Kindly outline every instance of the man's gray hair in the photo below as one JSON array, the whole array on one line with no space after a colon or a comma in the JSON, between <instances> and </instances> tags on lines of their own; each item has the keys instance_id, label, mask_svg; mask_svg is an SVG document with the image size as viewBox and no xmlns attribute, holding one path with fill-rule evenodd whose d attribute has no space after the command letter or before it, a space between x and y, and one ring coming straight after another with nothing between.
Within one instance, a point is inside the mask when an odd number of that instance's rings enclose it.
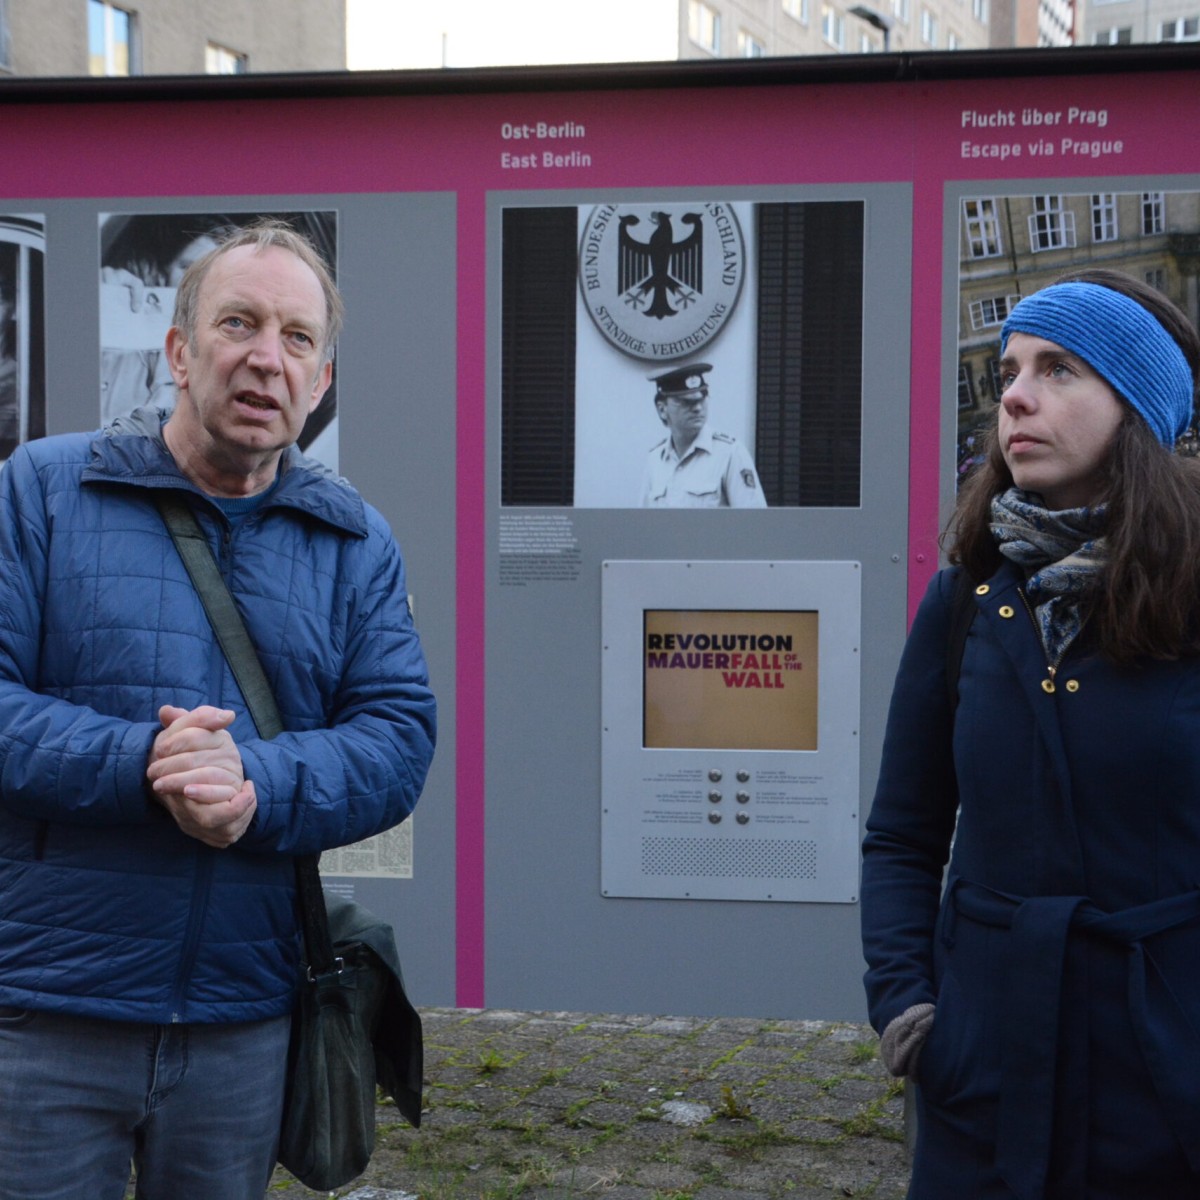
<instances>
[{"instance_id":1,"label":"man's gray hair","mask_svg":"<svg viewBox=\"0 0 1200 1200\"><path fill-rule=\"evenodd\" d=\"M274 246L291 252L313 271L319 282L325 299L326 319L321 348L324 362L332 360L335 344L343 323L344 305L328 266L310 240L285 222L271 218L265 218L236 229L219 238L216 246L189 266L181 279L176 296L173 323L182 330L189 344L194 347L199 293L204 279L215 261L229 252L243 246L252 246L258 253Z\"/></svg>"}]
</instances>

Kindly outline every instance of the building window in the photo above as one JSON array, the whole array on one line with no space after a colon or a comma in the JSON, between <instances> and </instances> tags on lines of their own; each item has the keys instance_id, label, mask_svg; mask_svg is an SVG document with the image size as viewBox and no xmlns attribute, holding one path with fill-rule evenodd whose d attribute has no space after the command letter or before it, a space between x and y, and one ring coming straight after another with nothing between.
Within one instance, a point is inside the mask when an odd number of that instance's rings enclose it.
<instances>
[{"instance_id":1,"label":"building window","mask_svg":"<svg viewBox=\"0 0 1200 1200\"><path fill-rule=\"evenodd\" d=\"M969 310L973 330L978 330L1003 324L1012 309L1021 298L1016 295L1001 295L970 302Z\"/></svg>"},{"instance_id":2,"label":"building window","mask_svg":"<svg viewBox=\"0 0 1200 1200\"><path fill-rule=\"evenodd\" d=\"M821 22L823 40L840 50L844 49L844 19L842 13L829 4L823 4Z\"/></svg>"},{"instance_id":3,"label":"building window","mask_svg":"<svg viewBox=\"0 0 1200 1200\"><path fill-rule=\"evenodd\" d=\"M958 380L957 389L959 409L968 409L974 407L974 393L969 365L960 363L958 369Z\"/></svg>"},{"instance_id":4,"label":"building window","mask_svg":"<svg viewBox=\"0 0 1200 1200\"><path fill-rule=\"evenodd\" d=\"M1115 194L1109 193L1100 194L1092 194L1090 199L1092 236L1093 242L1106 242L1118 240L1118 213Z\"/></svg>"},{"instance_id":5,"label":"building window","mask_svg":"<svg viewBox=\"0 0 1200 1200\"><path fill-rule=\"evenodd\" d=\"M969 258L995 257L1002 253L1002 249L996 199L992 198L963 200L963 216Z\"/></svg>"},{"instance_id":6,"label":"building window","mask_svg":"<svg viewBox=\"0 0 1200 1200\"><path fill-rule=\"evenodd\" d=\"M1161 22L1159 26L1159 42L1187 42L1200 40L1200 17L1182 17L1174 20Z\"/></svg>"},{"instance_id":7,"label":"building window","mask_svg":"<svg viewBox=\"0 0 1200 1200\"><path fill-rule=\"evenodd\" d=\"M947 49L951 51L959 50L960 44L957 34L952 31L948 31L947 36Z\"/></svg>"},{"instance_id":8,"label":"building window","mask_svg":"<svg viewBox=\"0 0 1200 1200\"><path fill-rule=\"evenodd\" d=\"M1165 231L1164 208L1164 194L1160 193L1141 193L1141 231L1144 236L1151 236L1161 234Z\"/></svg>"},{"instance_id":9,"label":"building window","mask_svg":"<svg viewBox=\"0 0 1200 1200\"><path fill-rule=\"evenodd\" d=\"M921 8L920 33L922 42L932 47L937 47L937 18L928 8Z\"/></svg>"},{"instance_id":10,"label":"building window","mask_svg":"<svg viewBox=\"0 0 1200 1200\"><path fill-rule=\"evenodd\" d=\"M1118 240L1118 220L1115 194L1108 193L1091 195L1092 237L1094 242L1106 242Z\"/></svg>"},{"instance_id":11,"label":"building window","mask_svg":"<svg viewBox=\"0 0 1200 1200\"><path fill-rule=\"evenodd\" d=\"M1000 370L1000 361L997 355L988 360L988 376L990 383L992 396L998 402L1004 391Z\"/></svg>"},{"instance_id":12,"label":"building window","mask_svg":"<svg viewBox=\"0 0 1200 1200\"><path fill-rule=\"evenodd\" d=\"M242 74L247 72L247 56L236 52L222 46L209 42L206 46L206 74Z\"/></svg>"},{"instance_id":13,"label":"building window","mask_svg":"<svg viewBox=\"0 0 1200 1200\"><path fill-rule=\"evenodd\" d=\"M745 30L738 30L737 43L738 56L744 58L761 58L766 56L766 47L763 43Z\"/></svg>"},{"instance_id":14,"label":"building window","mask_svg":"<svg viewBox=\"0 0 1200 1200\"><path fill-rule=\"evenodd\" d=\"M1166 273L1164 268L1155 268L1144 271L1144 280L1148 285L1165 294L1166 292Z\"/></svg>"},{"instance_id":15,"label":"building window","mask_svg":"<svg viewBox=\"0 0 1200 1200\"><path fill-rule=\"evenodd\" d=\"M1132 27L1113 27L1099 30L1094 33L1093 44L1102 45L1127 45L1132 44Z\"/></svg>"},{"instance_id":16,"label":"building window","mask_svg":"<svg viewBox=\"0 0 1200 1200\"><path fill-rule=\"evenodd\" d=\"M1031 249L1033 253L1076 246L1074 213L1063 209L1061 196L1043 195L1034 197L1034 211L1028 219Z\"/></svg>"},{"instance_id":17,"label":"building window","mask_svg":"<svg viewBox=\"0 0 1200 1200\"><path fill-rule=\"evenodd\" d=\"M974 18L982 23L987 24L989 17L987 0L972 0L972 11Z\"/></svg>"},{"instance_id":18,"label":"building window","mask_svg":"<svg viewBox=\"0 0 1200 1200\"><path fill-rule=\"evenodd\" d=\"M809 20L808 0L782 0L783 11L790 16L806 25L808 24Z\"/></svg>"},{"instance_id":19,"label":"building window","mask_svg":"<svg viewBox=\"0 0 1200 1200\"><path fill-rule=\"evenodd\" d=\"M910 20L910 13L909 0L892 0L892 6L893 14L897 20L906 23Z\"/></svg>"},{"instance_id":20,"label":"building window","mask_svg":"<svg viewBox=\"0 0 1200 1200\"><path fill-rule=\"evenodd\" d=\"M689 0L688 9L688 33L691 41L714 55L719 54L720 48L720 13L701 0Z\"/></svg>"},{"instance_id":21,"label":"building window","mask_svg":"<svg viewBox=\"0 0 1200 1200\"><path fill-rule=\"evenodd\" d=\"M88 0L89 74L96 76L126 76L137 73L134 39L136 31L134 14L103 0Z\"/></svg>"}]
</instances>

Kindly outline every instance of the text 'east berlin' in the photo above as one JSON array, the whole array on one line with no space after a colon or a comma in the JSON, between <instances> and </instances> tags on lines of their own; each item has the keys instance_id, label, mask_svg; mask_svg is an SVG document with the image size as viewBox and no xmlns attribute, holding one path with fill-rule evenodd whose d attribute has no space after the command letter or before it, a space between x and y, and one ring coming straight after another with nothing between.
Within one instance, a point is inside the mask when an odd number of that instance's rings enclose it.
<instances>
[{"instance_id":1,"label":"text 'east berlin'","mask_svg":"<svg viewBox=\"0 0 1200 1200\"><path fill-rule=\"evenodd\" d=\"M530 170L592 167L592 155L583 151L536 150L531 152L517 153L506 151L501 152L501 167L506 170ZM501 126L501 138L506 141L544 141L581 140L586 138L586 127L580 122L566 121L557 124L539 121L534 123L503 122Z\"/></svg>"}]
</instances>

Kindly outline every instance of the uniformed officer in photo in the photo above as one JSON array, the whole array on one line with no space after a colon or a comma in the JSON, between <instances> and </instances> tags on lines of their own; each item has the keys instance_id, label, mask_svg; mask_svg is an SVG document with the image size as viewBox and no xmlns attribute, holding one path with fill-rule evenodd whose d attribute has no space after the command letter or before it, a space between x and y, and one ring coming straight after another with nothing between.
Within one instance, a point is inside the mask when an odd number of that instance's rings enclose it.
<instances>
[{"instance_id":1,"label":"uniformed officer in photo","mask_svg":"<svg viewBox=\"0 0 1200 1200\"><path fill-rule=\"evenodd\" d=\"M750 452L732 436L710 430L707 424L708 387L705 375L713 368L709 363L692 363L648 377L656 386L654 401L659 416L669 435L650 451L643 482L641 503L643 507L756 508L767 506Z\"/></svg>"}]
</instances>

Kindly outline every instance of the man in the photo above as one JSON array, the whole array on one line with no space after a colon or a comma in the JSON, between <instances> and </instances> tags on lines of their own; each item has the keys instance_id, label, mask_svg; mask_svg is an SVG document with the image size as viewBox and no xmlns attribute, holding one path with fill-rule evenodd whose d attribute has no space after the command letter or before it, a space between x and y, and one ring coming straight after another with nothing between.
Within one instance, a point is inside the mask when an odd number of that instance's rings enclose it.
<instances>
[{"instance_id":1,"label":"man","mask_svg":"<svg viewBox=\"0 0 1200 1200\"><path fill-rule=\"evenodd\" d=\"M0 1139L0 1198L122 1198L133 1158L140 1196L192 1200L259 1200L275 1160L289 1023L300 959L292 857L372 836L406 817L420 794L433 750L435 706L408 609L402 557L383 519L351 488L294 449L298 430L329 384L342 306L325 266L299 234L270 223L238 231L190 268L180 285L166 352L179 395L172 415L142 409L99 434L52 437L21 446L0 475ZM184 495L197 514L250 631L281 709L285 733L261 741L153 500L161 489Z\"/></svg>"},{"instance_id":2,"label":"man","mask_svg":"<svg viewBox=\"0 0 1200 1200\"><path fill-rule=\"evenodd\" d=\"M650 451L642 486L642 507L766 507L766 503L752 460L746 449L731 436L710 431L706 428L708 388L705 376L713 368L707 363L693 363L648 377L656 384L655 407L670 435Z\"/></svg>"}]
</instances>

